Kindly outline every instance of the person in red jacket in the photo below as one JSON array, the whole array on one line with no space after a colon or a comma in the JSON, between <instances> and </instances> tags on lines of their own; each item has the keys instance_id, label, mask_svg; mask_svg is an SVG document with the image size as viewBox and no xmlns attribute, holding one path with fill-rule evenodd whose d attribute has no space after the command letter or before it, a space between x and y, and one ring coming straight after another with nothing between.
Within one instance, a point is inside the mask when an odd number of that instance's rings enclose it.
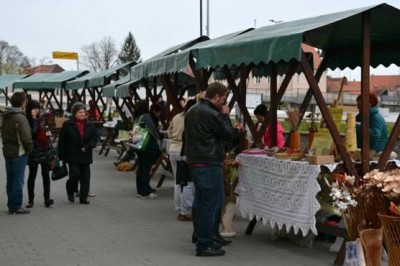
<instances>
[{"instance_id":1,"label":"person in red jacket","mask_svg":"<svg viewBox=\"0 0 400 266\"><path fill-rule=\"evenodd\" d=\"M101 118L101 114L98 107L97 106L93 100L90 100L89 103L89 108L88 112L89 114L89 118L90 120L99 121Z\"/></svg>"},{"instance_id":2,"label":"person in red jacket","mask_svg":"<svg viewBox=\"0 0 400 266\"><path fill-rule=\"evenodd\" d=\"M254 115L256 116L258 123L257 121L256 127L258 131L261 128L262 124L266 118L268 114L268 110L266 106L263 104L259 104L254 111ZM283 132L283 128L279 121L277 119L277 144L278 148L282 148L283 147L285 142L284 139ZM263 143L265 147L273 148L271 146L271 135L270 128L268 125L263 135Z\"/></svg>"}]
</instances>

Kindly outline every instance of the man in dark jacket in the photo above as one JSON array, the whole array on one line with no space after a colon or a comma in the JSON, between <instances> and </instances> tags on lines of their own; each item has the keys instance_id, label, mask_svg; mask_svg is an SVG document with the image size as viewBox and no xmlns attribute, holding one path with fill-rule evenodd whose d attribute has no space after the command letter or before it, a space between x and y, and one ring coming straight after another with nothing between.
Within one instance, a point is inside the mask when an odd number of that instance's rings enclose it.
<instances>
[{"instance_id":1,"label":"man in dark jacket","mask_svg":"<svg viewBox=\"0 0 400 266\"><path fill-rule=\"evenodd\" d=\"M200 99L198 103L189 110L185 118L185 143L187 160L195 187L195 198L193 204L194 231L197 238L197 243L196 256L220 256L225 254L220 245L216 245L213 240L215 233L215 217L223 191L223 184L222 165L225 154L225 142L231 140L239 130L244 128L239 124L233 129L229 115L230 111L226 103L228 88L221 83L216 82L210 84L207 89L204 99Z\"/></svg>"},{"instance_id":2,"label":"man in dark jacket","mask_svg":"<svg viewBox=\"0 0 400 266\"><path fill-rule=\"evenodd\" d=\"M12 107L7 107L4 112L3 117L3 122L1 131L3 147L3 154L5 158L7 181L7 192L8 200L7 204L9 214L29 214L29 210L22 209L24 178L24 174L28 157L28 153L32 150L32 140L30 127L24 111L27 100L25 93L21 92L15 92L10 99Z\"/></svg>"}]
</instances>

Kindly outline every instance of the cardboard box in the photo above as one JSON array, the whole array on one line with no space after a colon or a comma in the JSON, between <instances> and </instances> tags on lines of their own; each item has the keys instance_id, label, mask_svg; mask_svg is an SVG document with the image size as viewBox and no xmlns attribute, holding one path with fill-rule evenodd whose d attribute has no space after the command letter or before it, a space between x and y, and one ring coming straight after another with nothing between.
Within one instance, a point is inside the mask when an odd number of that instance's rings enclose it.
<instances>
[{"instance_id":1,"label":"cardboard box","mask_svg":"<svg viewBox=\"0 0 400 266\"><path fill-rule=\"evenodd\" d=\"M332 155L321 155L319 156L312 156L308 157L308 162L311 164L321 165L322 164L327 164L334 163L334 156Z\"/></svg>"}]
</instances>

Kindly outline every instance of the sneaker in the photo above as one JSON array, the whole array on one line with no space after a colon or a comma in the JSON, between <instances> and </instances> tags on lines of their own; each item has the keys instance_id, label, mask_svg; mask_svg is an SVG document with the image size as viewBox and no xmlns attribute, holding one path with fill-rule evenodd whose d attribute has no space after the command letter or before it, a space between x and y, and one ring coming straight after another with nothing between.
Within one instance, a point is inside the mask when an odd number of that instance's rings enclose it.
<instances>
[{"instance_id":1,"label":"sneaker","mask_svg":"<svg viewBox=\"0 0 400 266\"><path fill-rule=\"evenodd\" d=\"M158 195L154 193L150 193L148 196L149 199L154 199L158 197Z\"/></svg>"},{"instance_id":2,"label":"sneaker","mask_svg":"<svg viewBox=\"0 0 400 266\"><path fill-rule=\"evenodd\" d=\"M95 197L96 196L95 193L90 193L89 191L88 196L89 197ZM74 195L76 197L80 197L80 194L77 192L75 192Z\"/></svg>"},{"instance_id":3,"label":"sneaker","mask_svg":"<svg viewBox=\"0 0 400 266\"><path fill-rule=\"evenodd\" d=\"M147 195L146 196L138 194L137 193L137 197L141 198L142 199L154 199L158 197L158 195L154 193L151 193Z\"/></svg>"},{"instance_id":4,"label":"sneaker","mask_svg":"<svg viewBox=\"0 0 400 266\"><path fill-rule=\"evenodd\" d=\"M11 215L16 214L29 214L30 212L31 211L21 208L17 209L19 210L13 211L11 211L7 212Z\"/></svg>"}]
</instances>

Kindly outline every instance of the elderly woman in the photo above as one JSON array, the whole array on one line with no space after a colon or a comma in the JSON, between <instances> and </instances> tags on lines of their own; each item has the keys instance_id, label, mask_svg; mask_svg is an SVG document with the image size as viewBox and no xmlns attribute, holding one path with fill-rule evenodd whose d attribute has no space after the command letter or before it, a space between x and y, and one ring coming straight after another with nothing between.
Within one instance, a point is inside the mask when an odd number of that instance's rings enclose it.
<instances>
[{"instance_id":1,"label":"elderly woman","mask_svg":"<svg viewBox=\"0 0 400 266\"><path fill-rule=\"evenodd\" d=\"M79 181L80 185L80 204L90 204L87 199L90 186L90 165L93 161L92 151L95 147L97 142L97 130L94 124L87 119L86 106L80 102L76 102L71 108L72 118L69 120L64 122L59 136L58 151L59 159L67 163L69 168L69 178L66 184L66 188L69 202L74 202L74 193Z\"/></svg>"}]
</instances>

